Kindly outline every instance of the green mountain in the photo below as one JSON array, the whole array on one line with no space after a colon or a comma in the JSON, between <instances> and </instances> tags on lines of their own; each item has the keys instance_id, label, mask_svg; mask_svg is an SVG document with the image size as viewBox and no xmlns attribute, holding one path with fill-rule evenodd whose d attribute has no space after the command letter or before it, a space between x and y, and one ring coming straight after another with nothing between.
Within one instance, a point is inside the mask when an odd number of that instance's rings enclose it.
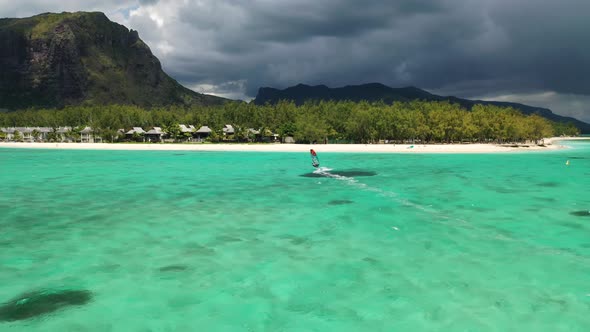
<instances>
[{"instance_id":1,"label":"green mountain","mask_svg":"<svg viewBox=\"0 0 590 332\"><path fill-rule=\"evenodd\" d=\"M197 93L184 87L162 71L160 62L151 52L149 48L139 37L137 32L109 20L102 12L77 12L73 13L47 13L22 19L8 18L0 19L0 109L18 109L30 107L56 107L83 104L95 105L110 104L131 104L145 107L169 105L212 105L224 103L227 99Z\"/></svg>"},{"instance_id":2,"label":"green mountain","mask_svg":"<svg viewBox=\"0 0 590 332\"><path fill-rule=\"evenodd\" d=\"M324 85L312 86L301 84L281 90L267 87L260 88L254 102L258 105L263 105L267 103L274 104L281 100L290 100L300 105L307 101L325 101L329 100L340 101L382 101L388 104L398 101L404 102L414 100L437 101L447 101L458 104L467 109L471 109L475 104L494 105L504 107L511 107L519 110L524 114L537 114L550 120L565 123L572 123L584 133L590 133L590 124L581 121L574 118L557 115L548 109L516 103L491 101L471 100L459 98L452 96L443 96L435 95L415 87L392 88L379 83L370 83L361 85L353 85L337 88L330 88Z\"/></svg>"}]
</instances>

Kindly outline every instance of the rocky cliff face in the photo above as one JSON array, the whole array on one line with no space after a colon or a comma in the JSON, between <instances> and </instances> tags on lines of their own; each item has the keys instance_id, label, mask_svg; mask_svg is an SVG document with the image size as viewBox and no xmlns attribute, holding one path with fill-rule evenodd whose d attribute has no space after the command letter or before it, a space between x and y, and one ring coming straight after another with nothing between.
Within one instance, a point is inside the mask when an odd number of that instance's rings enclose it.
<instances>
[{"instance_id":1,"label":"rocky cliff face","mask_svg":"<svg viewBox=\"0 0 590 332\"><path fill-rule=\"evenodd\" d=\"M226 99L197 93L185 88L163 72L159 61L151 52L149 48L139 37L137 32L112 22L102 13L81 13L44 14L22 19L0 19L0 108L15 109L30 107L57 107L70 104L133 104L146 107L176 104L201 104L206 105L224 103Z\"/></svg>"}]
</instances>

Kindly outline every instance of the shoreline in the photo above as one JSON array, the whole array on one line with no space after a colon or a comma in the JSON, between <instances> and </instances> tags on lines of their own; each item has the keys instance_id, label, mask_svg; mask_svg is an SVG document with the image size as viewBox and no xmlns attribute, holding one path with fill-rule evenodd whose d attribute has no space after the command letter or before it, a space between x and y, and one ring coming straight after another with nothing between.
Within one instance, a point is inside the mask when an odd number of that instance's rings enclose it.
<instances>
[{"instance_id":1,"label":"shoreline","mask_svg":"<svg viewBox=\"0 0 590 332\"><path fill-rule=\"evenodd\" d=\"M519 144L520 145L507 144L503 145L495 144L376 144L279 144L275 143L259 144L235 143L198 143L194 144L188 143L180 144L142 143L34 143L0 142L0 148L49 149L74 150L113 150L136 151L206 151L263 152L309 152L310 148L322 153L327 152L362 153L460 153L497 153L539 151L552 151L568 148L557 143L562 140L570 140L589 139L576 137L572 138L555 137L545 139L546 146Z\"/></svg>"}]
</instances>

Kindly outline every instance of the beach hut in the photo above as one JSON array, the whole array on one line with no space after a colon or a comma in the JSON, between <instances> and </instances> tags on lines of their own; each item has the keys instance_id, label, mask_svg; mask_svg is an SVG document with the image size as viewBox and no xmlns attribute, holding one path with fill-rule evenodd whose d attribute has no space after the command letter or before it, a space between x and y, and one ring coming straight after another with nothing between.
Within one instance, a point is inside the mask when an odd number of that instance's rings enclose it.
<instances>
[{"instance_id":1,"label":"beach hut","mask_svg":"<svg viewBox=\"0 0 590 332\"><path fill-rule=\"evenodd\" d=\"M212 131L208 126L201 126L196 132L198 141L202 141L202 140L210 135Z\"/></svg>"},{"instance_id":2,"label":"beach hut","mask_svg":"<svg viewBox=\"0 0 590 332\"><path fill-rule=\"evenodd\" d=\"M248 128L247 131L248 140L251 141L259 141L260 139L260 131L253 128Z\"/></svg>"},{"instance_id":3,"label":"beach hut","mask_svg":"<svg viewBox=\"0 0 590 332\"><path fill-rule=\"evenodd\" d=\"M226 124L222 129L224 135L231 135L235 134L235 130L233 126L228 124Z\"/></svg>"},{"instance_id":4,"label":"beach hut","mask_svg":"<svg viewBox=\"0 0 590 332\"><path fill-rule=\"evenodd\" d=\"M94 139L93 130L91 127L86 126L85 128L80 131L80 137L81 143L94 143Z\"/></svg>"},{"instance_id":5,"label":"beach hut","mask_svg":"<svg viewBox=\"0 0 590 332\"><path fill-rule=\"evenodd\" d=\"M183 124L181 124L179 125L181 133L192 133L196 131L196 128L192 125L187 126Z\"/></svg>"},{"instance_id":6,"label":"beach hut","mask_svg":"<svg viewBox=\"0 0 590 332\"><path fill-rule=\"evenodd\" d=\"M154 127L147 132L146 131L145 136L148 142L161 142L166 133L162 131L161 127Z\"/></svg>"},{"instance_id":7,"label":"beach hut","mask_svg":"<svg viewBox=\"0 0 590 332\"><path fill-rule=\"evenodd\" d=\"M196 132L196 128L192 125L187 126L183 124L181 124L179 125L181 133L180 139L186 141L191 141L194 133Z\"/></svg>"},{"instance_id":8,"label":"beach hut","mask_svg":"<svg viewBox=\"0 0 590 332\"><path fill-rule=\"evenodd\" d=\"M232 125L226 124L222 129L223 139L227 141L234 141L235 139L234 134L235 136L236 131Z\"/></svg>"},{"instance_id":9,"label":"beach hut","mask_svg":"<svg viewBox=\"0 0 590 332\"><path fill-rule=\"evenodd\" d=\"M70 131L71 133L72 128L68 126L63 126L65 127L58 127L56 131L55 132L57 137L60 142L65 142L63 141L71 142L71 138L69 136Z\"/></svg>"},{"instance_id":10,"label":"beach hut","mask_svg":"<svg viewBox=\"0 0 590 332\"><path fill-rule=\"evenodd\" d=\"M144 136L144 134L147 132L140 127L133 127L133 128L125 133L126 138L129 139L133 139L145 141ZM142 137L141 138L141 139L138 138Z\"/></svg>"},{"instance_id":11,"label":"beach hut","mask_svg":"<svg viewBox=\"0 0 590 332\"><path fill-rule=\"evenodd\" d=\"M48 127L37 127L35 128L39 134L39 139L42 141L46 141L48 140L49 132L50 134L53 130L52 128Z\"/></svg>"},{"instance_id":12,"label":"beach hut","mask_svg":"<svg viewBox=\"0 0 590 332\"><path fill-rule=\"evenodd\" d=\"M140 127L133 127L133 128L125 133L127 135L133 135L135 133L141 134L145 134L145 130L144 130Z\"/></svg>"}]
</instances>

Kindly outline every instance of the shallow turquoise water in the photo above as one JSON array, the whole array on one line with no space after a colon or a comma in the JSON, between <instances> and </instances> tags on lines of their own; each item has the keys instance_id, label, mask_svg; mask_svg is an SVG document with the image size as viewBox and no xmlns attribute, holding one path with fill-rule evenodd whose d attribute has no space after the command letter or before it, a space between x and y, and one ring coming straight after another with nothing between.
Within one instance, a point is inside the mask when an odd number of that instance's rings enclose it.
<instances>
[{"instance_id":1,"label":"shallow turquoise water","mask_svg":"<svg viewBox=\"0 0 590 332\"><path fill-rule=\"evenodd\" d=\"M0 304L30 290L59 288L88 289L95 295L88 305L67 308L39 318L13 322L0 322L1 331L586 331L590 323L590 217L570 214L590 210L590 143L570 142L571 150L490 155L335 154L318 152L322 165L331 168L330 174L346 171L373 171L375 176L304 177L312 171L308 154L289 153L78 151L0 149L0 178L3 188L0 198Z\"/></svg>"}]
</instances>

